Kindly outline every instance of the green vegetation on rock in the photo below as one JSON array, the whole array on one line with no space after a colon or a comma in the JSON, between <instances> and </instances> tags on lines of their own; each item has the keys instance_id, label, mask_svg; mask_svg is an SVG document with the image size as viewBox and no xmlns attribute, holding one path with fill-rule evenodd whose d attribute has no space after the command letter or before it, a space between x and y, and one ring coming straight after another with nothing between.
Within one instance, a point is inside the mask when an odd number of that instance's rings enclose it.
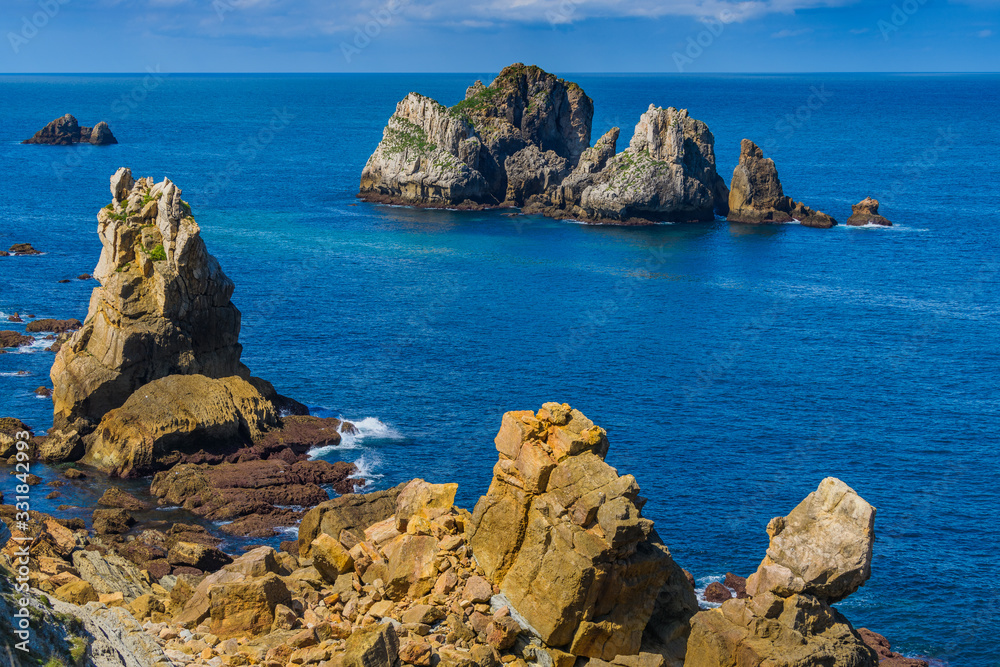
<instances>
[{"instance_id":1,"label":"green vegetation on rock","mask_svg":"<svg viewBox=\"0 0 1000 667\"><path fill-rule=\"evenodd\" d=\"M398 155L410 151L414 151L420 154L430 154L438 147L430 142L423 128L404 118L394 117L387 129L383 143L388 155Z\"/></svg>"}]
</instances>

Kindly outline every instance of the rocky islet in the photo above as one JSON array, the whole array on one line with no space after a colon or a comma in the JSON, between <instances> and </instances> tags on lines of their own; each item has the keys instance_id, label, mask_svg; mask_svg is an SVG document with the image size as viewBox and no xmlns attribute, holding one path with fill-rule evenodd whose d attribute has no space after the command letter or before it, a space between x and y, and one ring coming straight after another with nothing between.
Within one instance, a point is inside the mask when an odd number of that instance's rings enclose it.
<instances>
[{"instance_id":1,"label":"rocky islet","mask_svg":"<svg viewBox=\"0 0 1000 667\"><path fill-rule=\"evenodd\" d=\"M26 144L55 145L65 146L82 143L87 143L93 145L112 145L118 143L106 122L102 121L92 127L80 126L76 118L69 113L52 121L30 138L21 143Z\"/></svg>"},{"instance_id":2,"label":"rocky islet","mask_svg":"<svg viewBox=\"0 0 1000 667\"><path fill-rule=\"evenodd\" d=\"M622 129L615 127L590 145L595 104L580 87L533 66L517 64L505 68L488 86L479 81L467 89L465 99L450 108L416 92L399 102L385 129L382 140L362 170L359 196L368 202L450 209L520 208L523 213L602 224L641 225L662 222L706 222L724 216L728 221L753 224L798 222L807 227L830 228L838 223L833 217L785 196L774 164L753 141L743 139L738 163L729 188L717 171L715 137L704 122L691 117L687 110L651 105L639 119L626 149L617 151ZM849 224L886 224L868 199L856 206Z\"/></svg>"}]
</instances>

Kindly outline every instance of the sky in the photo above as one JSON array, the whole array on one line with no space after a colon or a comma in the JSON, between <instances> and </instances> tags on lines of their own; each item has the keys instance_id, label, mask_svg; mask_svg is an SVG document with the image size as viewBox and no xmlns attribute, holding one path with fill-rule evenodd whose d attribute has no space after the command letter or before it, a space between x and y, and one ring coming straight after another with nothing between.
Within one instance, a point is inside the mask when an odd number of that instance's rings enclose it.
<instances>
[{"instance_id":1,"label":"sky","mask_svg":"<svg viewBox=\"0 0 1000 667\"><path fill-rule=\"evenodd\" d=\"M0 73L94 73L143 72L151 68L164 72L494 72L513 62L535 63L550 71L702 73L719 72L1000 72L1000 0L446 0L0 0Z\"/></svg>"}]
</instances>

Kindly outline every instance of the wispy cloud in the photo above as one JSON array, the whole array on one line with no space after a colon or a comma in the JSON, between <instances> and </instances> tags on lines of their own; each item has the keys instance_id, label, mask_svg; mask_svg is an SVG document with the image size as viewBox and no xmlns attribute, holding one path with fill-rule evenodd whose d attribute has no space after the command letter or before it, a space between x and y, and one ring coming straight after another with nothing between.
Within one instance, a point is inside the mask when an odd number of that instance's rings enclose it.
<instances>
[{"instance_id":1,"label":"wispy cloud","mask_svg":"<svg viewBox=\"0 0 1000 667\"><path fill-rule=\"evenodd\" d=\"M985 29L978 32L977 36L981 38L987 38L992 36L993 35L993 31L989 29Z\"/></svg>"},{"instance_id":2,"label":"wispy cloud","mask_svg":"<svg viewBox=\"0 0 1000 667\"><path fill-rule=\"evenodd\" d=\"M813 32L813 28L804 28L795 30L785 29L771 34L771 37L778 39L800 36Z\"/></svg>"}]
</instances>

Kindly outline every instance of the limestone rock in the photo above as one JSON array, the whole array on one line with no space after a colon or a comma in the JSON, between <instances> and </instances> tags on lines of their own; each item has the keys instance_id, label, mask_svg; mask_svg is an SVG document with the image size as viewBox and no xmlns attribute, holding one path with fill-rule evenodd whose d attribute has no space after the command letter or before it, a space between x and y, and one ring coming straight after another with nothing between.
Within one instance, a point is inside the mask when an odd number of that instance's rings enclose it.
<instances>
[{"instance_id":1,"label":"limestone rock","mask_svg":"<svg viewBox=\"0 0 1000 667\"><path fill-rule=\"evenodd\" d=\"M327 534L322 533L310 544L310 552L316 568L324 578L331 583L336 582L338 577L353 570L353 559L349 552L343 547L339 541Z\"/></svg>"},{"instance_id":2,"label":"limestone rock","mask_svg":"<svg viewBox=\"0 0 1000 667\"><path fill-rule=\"evenodd\" d=\"M873 667L879 663L878 656L839 612L829 606L856 591L870 576L875 510L849 487L838 479L827 478L786 517L775 517L767 527L772 542L758 570L746 580L746 596L725 601L719 609L701 612L693 617L685 667L758 667L798 667L802 665L825 665L829 667Z\"/></svg>"},{"instance_id":3,"label":"limestone rock","mask_svg":"<svg viewBox=\"0 0 1000 667\"><path fill-rule=\"evenodd\" d=\"M429 98L412 93L399 103L384 132L382 141L365 166L361 181L361 195L371 200L397 201L445 206L486 199L487 183L477 169L481 145L472 128L464 119L449 113L448 109Z\"/></svg>"},{"instance_id":4,"label":"limestone rock","mask_svg":"<svg viewBox=\"0 0 1000 667\"><path fill-rule=\"evenodd\" d=\"M674 573L681 582L684 578L653 529L652 522L642 517L638 485L631 475L622 477L602 460L609 446L604 430L568 406L549 402L536 414L529 412L507 412L495 441L500 456L489 491L476 506L469 531L469 543L482 570L545 644L581 656L610 660L619 655L637 655L642 645L644 632L657 608L659 595ZM683 642L687 622L696 607L693 591L678 596L676 608L661 604L659 621L665 634Z\"/></svg>"},{"instance_id":5,"label":"limestone rock","mask_svg":"<svg viewBox=\"0 0 1000 667\"><path fill-rule=\"evenodd\" d=\"M651 106L639 119L629 146L625 151L607 159L607 148L613 147L617 132L602 139L604 146L585 163L592 172L574 172L562 194L562 207L567 215L587 221L625 223L706 221L713 220L716 212L724 212L728 195L724 183L716 171L714 137L706 124L690 117L687 110ZM603 168L595 170L600 161L605 161Z\"/></svg>"},{"instance_id":6,"label":"limestone rock","mask_svg":"<svg viewBox=\"0 0 1000 667\"><path fill-rule=\"evenodd\" d=\"M263 577L213 585L208 590L211 632L221 638L238 637L268 633L274 621L277 605L292 606L291 596L284 582L276 574L269 574Z\"/></svg>"},{"instance_id":7,"label":"limestone rock","mask_svg":"<svg viewBox=\"0 0 1000 667\"><path fill-rule=\"evenodd\" d=\"M783 597L802 592L833 603L844 599L864 584L870 576L875 535L874 524L876 510L847 485L836 478L827 478L787 516L774 518L768 525L770 545L758 571L747 579L747 592L751 597L768 591Z\"/></svg>"},{"instance_id":8,"label":"limestone rock","mask_svg":"<svg viewBox=\"0 0 1000 667\"><path fill-rule=\"evenodd\" d=\"M166 557L167 561L173 566L189 566L207 572L213 572L233 562L232 558L219 549L202 544L186 542L178 542L171 548Z\"/></svg>"},{"instance_id":9,"label":"limestone rock","mask_svg":"<svg viewBox=\"0 0 1000 667\"><path fill-rule=\"evenodd\" d=\"M798 667L804 665L824 665L828 667L875 667L878 663L877 654L862 641L850 624L839 612L812 596L796 594L783 599L767 593L756 597L728 600L718 609L701 612L694 617L684 667L764 667Z\"/></svg>"},{"instance_id":10,"label":"limestone rock","mask_svg":"<svg viewBox=\"0 0 1000 667\"><path fill-rule=\"evenodd\" d=\"M106 121L101 121L90 131L89 143L93 145L110 145L119 143L112 133Z\"/></svg>"},{"instance_id":11,"label":"limestone rock","mask_svg":"<svg viewBox=\"0 0 1000 667\"><path fill-rule=\"evenodd\" d=\"M83 142L97 145L118 144L107 123L103 121L93 128L81 127L74 116L68 114L51 122L29 139L21 143L25 144L70 145Z\"/></svg>"},{"instance_id":12,"label":"limestone rock","mask_svg":"<svg viewBox=\"0 0 1000 667\"><path fill-rule=\"evenodd\" d=\"M455 496L458 489L458 484L430 484L421 479L415 479L403 486L396 501L396 508L395 517L397 530L401 532L407 531L409 521L414 517L432 520L450 511L454 505Z\"/></svg>"},{"instance_id":13,"label":"limestone rock","mask_svg":"<svg viewBox=\"0 0 1000 667\"><path fill-rule=\"evenodd\" d=\"M887 226L892 226L892 223L887 219L879 214L879 201L873 198L868 197L857 204L852 206L852 214L845 224L852 226L876 225Z\"/></svg>"},{"instance_id":14,"label":"limestone rock","mask_svg":"<svg viewBox=\"0 0 1000 667\"><path fill-rule=\"evenodd\" d=\"M304 557L309 555L312 542L322 533L340 539L345 532L353 536L355 542L366 540L364 532L368 527L392 517L395 513L397 500L405 484L401 484L396 487L371 493L361 494L347 494L320 504L305 514L299 527L299 552Z\"/></svg>"},{"instance_id":15,"label":"limestone rock","mask_svg":"<svg viewBox=\"0 0 1000 667\"><path fill-rule=\"evenodd\" d=\"M85 581L78 580L63 585L56 589L54 593L55 597L66 602L77 605L84 605L90 602L97 602L99 599L98 595L91 584Z\"/></svg>"},{"instance_id":16,"label":"limestone rock","mask_svg":"<svg viewBox=\"0 0 1000 667\"><path fill-rule=\"evenodd\" d=\"M796 220L806 226L826 228L836 225L836 220L824 213L815 211L801 203L797 203L785 195L773 160L764 157L761 149L749 139L742 139L739 163L734 170L729 196L729 221L757 224L764 223L784 223Z\"/></svg>"},{"instance_id":17,"label":"limestone rock","mask_svg":"<svg viewBox=\"0 0 1000 667\"><path fill-rule=\"evenodd\" d=\"M238 340L241 314L229 300L235 287L206 248L188 204L182 200L180 189L167 179L154 185L151 178L134 181L128 169L117 172L111 186L116 199L97 215L103 252L93 276L101 283L94 291L84 326L59 350L51 374L54 386L55 420L57 429L81 419L95 426L108 411L122 406L135 391L151 381L171 375L203 375L211 378L250 377L240 360L241 350Z\"/></svg>"},{"instance_id":18,"label":"limestone rock","mask_svg":"<svg viewBox=\"0 0 1000 667\"><path fill-rule=\"evenodd\" d=\"M570 162L553 151L542 152L536 145L530 144L505 160L505 168L508 181L506 200L513 203L525 202L532 196L542 194L560 185L570 172Z\"/></svg>"},{"instance_id":19,"label":"limestone rock","mask_svg":"<svg viewBox=\"0 0 1000 667\"><path fill-rule=\"evenodd\" d=\"M115 475L125 477L141 476L160 470L176 460L176 451L195 447L223 447L236 443L248 443L261 436L266 428L277 424L278 418L272 403L266 399L245 379L235 376L216 380L200 375L173 375L149 382L134 393L123 405L108 412L101 421L83 462Z\"/></svg>"},{"instance_id":20,"label":"limestone rock","mask_svg":"<svg viewBox=\"0 0 1000 667\"><path fill-rule=\"evenodd\" d=\"M399 640L392 624L383 624L354 632L346 641L346 652L343 657L343 667L397 667L399 663Z\"/></svg>"},{"instance_id":21,"label":"limestone rock","mask_svg":"<svg viewBox=\"0 0 1000 667\"><path fill-rule=\"evenodd\" d=\"M536 67L516 64L504 69L488 87L480 84L468 88L466 99L449 109L428 98L412 93L399 104L385 131L382 142L367 163L361 180L361 196L367 200L435 206L497 206L509 198L513 204L523 203L524 197L557 182L575 165L590 142L593 103L576 84L566 82ZM534 148L508 163L511 158L528 147ZM510 184L508 167L515 172Z\"/></svg>"},{"instance_id":22,"label":"limestone rock","mask_svg":"<svg viewBox=\"0 0 1000 667\"><path fill-rule=\"evenodd\" d=\"M122 592L125 600L129 602L141 596L152 592L151 582L136 566L118 555L110 553L103 555L96 551L78 550L72 553L72 563L82 579L90 583L99 594Z\"/></svg>"},{"instance_id":23,"label":"limestone rock","mask_svg":"<svg viewBox=\"0 0 1000 667\"><path fill-rule=\"evenodd\" d=\"M0 348L13 348L26 346L34 343L34 339L30 336L26 336L15 331L6 330L4 331L0 331Z\"/></svg>"}]
</instances>

